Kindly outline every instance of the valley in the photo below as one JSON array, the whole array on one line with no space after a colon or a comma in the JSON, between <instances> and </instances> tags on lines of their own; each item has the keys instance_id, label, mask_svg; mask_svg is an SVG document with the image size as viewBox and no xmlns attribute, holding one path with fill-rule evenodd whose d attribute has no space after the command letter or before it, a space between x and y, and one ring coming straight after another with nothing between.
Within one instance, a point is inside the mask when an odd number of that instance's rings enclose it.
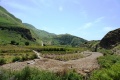
<instances>
[{"instance_id":1,"label":"valley","mask_svg":"<svg viewBox=\"0 0 120 80\"><path fill-rule=\"evenodd\" d=\"M42 30L38 29L32 25L28 23L24 23L19 19L14 16L1 6L0 7L0 80L119 80L120 78L120 28L113 30L109 32L100 40L95 40L89 41L80 37L75 36L67 33L65 34L59 34L59 35Z\"/></svg>"}]
</instances>

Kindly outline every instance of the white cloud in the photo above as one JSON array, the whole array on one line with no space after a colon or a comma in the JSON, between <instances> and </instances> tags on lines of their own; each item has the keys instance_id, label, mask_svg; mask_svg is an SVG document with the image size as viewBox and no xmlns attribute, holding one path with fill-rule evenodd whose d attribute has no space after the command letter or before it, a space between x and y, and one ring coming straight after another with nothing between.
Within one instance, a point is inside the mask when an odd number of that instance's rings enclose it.
<instances>
[{"instance_id":1,"label":"white cloud","mask_svg":"<svg viewBox=\"0 0 120 80\"><path fill-rule=\"evenodd\" d=\"M88 22L90 23L86 23L83 27L83 29L87 29L93 26L91 25L94 23Z\"/></svg>"},{"instance_id":2,"label":"white cloud","mask_svg":"<svg viewBox=\"0 0 120 80\"><path fill-rule=\"evenodd\" d=\"M106 17L100 17L98 18L93 22L97 23L104 19Z\"/></svg>"},{"instance_id":3,"label":"white cloud","mask_svg":"<svg viewBox=\"0 0 120 80\"><path fill-rule=\"evenodd\" d=\"M80 5L80 2L77 0L72 0L73 3L79 5Z\"/></svg>"},{"instance_id":4,"label":"white cloud","mask_svg":"<svg viewBox=\"0 0 120 80\"><path fill-rule=\"evenodd\" d=\"M52 3L53 5L53 0L30 0L32 3L39 7L51 7Z\"/></svg>"},{"instance_id":5,"label":"white cloud","mask_svg":"<svg viewBox=\"0 0 120 80\"><path fill-rule=\"evenodd\" d=\"M20 4L24 2L21 1L21 3L14 0L7 2L9 1L5 0L6 1L2 4L5 6L9 6L11 8L16 9L20 11L27 11L25 10L30 11L35 8L32 7L34 6L31 6L27 4ZM26 2L27 2L27 1L26 0Z\"/></svg>"},{"instance_id":6,"label":"white cloud","mask_svg":"<svg viewBox=\"0 0 120 80\"><path fill-rule=\"evenodd\" d=\"M63 12L61 11L63 11L63 6L59 6L59 11Z\"/></svg>"},{"instance_id":7,"label":"white cloud","mask_svg":"<svg viewBox=\"0 0 120 80\"><path fill-rule=\"evenodd\" d=\"M85 30L90 28L94 26L94 24L99 22L106 17L100 17L95 20L91 22L86 23L82 26L78 28L80 29L77 29L77 31L80 30ZM108 30L108 28L107 26L105 30ZM109 29L111 29L110 27Z\"/></svg>"},{"instance_id":8,"label":"white cloud","mask_svg":"<svg viewBox=\"0 0 120 80\"><path fill-rule=\"evenodd\" d=\"M114 27L105 27L104 26L103 31L108 32L115 29Z\"/></svg>"},{"instance_id":9,"label":"white cloud","mask_svg":"<svg viewBox=\"0 0 120 80\"><path fill-rule=\"evenodd\" d=\"M84 31L92 27L93 23L91 22L87 22L89 23L86 23L82 26L72 31L71 33L75 33L80 31Z\"/></svg>"}]
</instances>

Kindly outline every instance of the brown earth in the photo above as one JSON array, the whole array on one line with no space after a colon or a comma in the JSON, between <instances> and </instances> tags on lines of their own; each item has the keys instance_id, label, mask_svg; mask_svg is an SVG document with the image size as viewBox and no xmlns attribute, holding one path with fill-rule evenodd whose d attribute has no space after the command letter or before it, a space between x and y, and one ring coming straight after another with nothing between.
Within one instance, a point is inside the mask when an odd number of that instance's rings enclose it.
<instances>
[{"instance_id":1,"label":"brown earth","mask_svg":"<svg viewBox=\"0 0 120 80\"><path fill-rule=\"evenodd\" d=\"M98 52L88 52L92 54L91 55L87 57L75 60L71 60L64 62L66 61L61 61L50 59L45 58L32 60L31 61L19 62L11 63L0 66L1 67L6 69L17 70L23 69L23 68L27 66L34 67L35 67L42 70L47 70L55 72L63 72L65 70L73 69L77 72L84 75L88 72L90 72L95 69L98 69L99 67L98 63L97 62L97 58L101 56L102 56L102 54Z\"/></svg>"}]
</instances>

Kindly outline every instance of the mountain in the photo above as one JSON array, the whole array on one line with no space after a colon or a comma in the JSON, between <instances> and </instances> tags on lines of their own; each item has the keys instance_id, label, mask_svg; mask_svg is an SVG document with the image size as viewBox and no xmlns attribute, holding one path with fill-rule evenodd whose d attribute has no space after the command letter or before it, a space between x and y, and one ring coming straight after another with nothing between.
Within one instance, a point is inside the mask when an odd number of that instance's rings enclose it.
<instances>
[{"instance_id":1,"label":"mountain","mask_svg":"<svg viewBox=\"0 0 120 80\"><path fill-rule=\"evenodd\" d=\"M68 45L77 46L83 43L84 42L88 41L81 38L68 34L57 35L52 33L47 32L43 30L36 29L33 25L26 23L23 24L27 27L26 28L30 29L31 33L32 32L35 37L36 35L36 40L40 41L41 44L41 40L44 44L49 45Z\"/></svg>"},{"instance_id":2,"label":"mountain","mask_svg":"<svg viewBox=\"0 0 120 80\"><path fill-rule=\"evenodd\" d=\"M80 38L79 37L68 34L60 34L62 35L57 35L57 36L53 38L52 44L56 45L54 44L65 45L70 45L74 47L77 46L79 46L85 42L87 42L87 40Z\"/></svg>"},{"instance_id":3,"label":"mountain","mask_svg":"<svg viewBox=\"0 0 120 80\"><path fill-rule=\"evenodd\" d=\"M100 46L104 48L109 48L107 49L112 48L118 45L119 43L120 45L120 28L115 30L114 30L107 33L100 42Z\"/></svg>"},{"instance_id":4,"label":"mountain","mask_svg":"<svg viewBox=\"0 0 120 80\"><path fill-rule=\"evenodd\" d=\"M30 30L32 34L36 39L38 43L41 43L41 41L45 43L43 44L51 45L52 38L58 35L51 33L50 33L43 30L36 29L33 25L27 23L23 23L26 28L30 29Z\"/></svg>"},{"instance_id":5,"label":"mountain","mask_svg":"<svg viewBox=\"0 0 120 80\"><path fill-rule=\"evenodd\" d=\"M23 25L21 20L17 18L13 15L11 14L6 10L2 7L0 5L0 44L8 44L12 42L10 41L13 41L18 44L24 44L26 42L31 42L32 43L33 41L33 44L36 40L31 34L30 30L24 27L24 25Z\"/></svg>"},{"instance_id":6,"label":"mountain","mask_svg":"<svg viewBox=\"0 0 120 80\"><path fill-rule=\"evenodd\" d=\"M44 43L46 45L63 45L78 46L83 43L87 41L87 40L80 38L79 37L68 34L58 35L51 33L47 32L43 30L36 29L33 25L26 23L22 23L22 20L21 20L17 18L13 15L11 14L6 10L2 7L0 5L0 44L8 44L25 45L26 41L27 43L29 42L31 44L39 44Z\"/></svg>"}]
</instances>

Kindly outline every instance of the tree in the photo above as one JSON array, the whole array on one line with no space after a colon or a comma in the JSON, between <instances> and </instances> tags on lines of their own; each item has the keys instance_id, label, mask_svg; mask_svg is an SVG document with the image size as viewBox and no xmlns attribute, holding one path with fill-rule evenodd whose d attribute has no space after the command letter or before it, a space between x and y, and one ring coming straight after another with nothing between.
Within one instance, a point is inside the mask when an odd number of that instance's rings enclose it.
<instances>
[{"instance_id":1,"label":"tree","mask_svg":"<svg viewBox=\"0 0 120 80\"><path fill-rule=\"evenodd\" d=\"M15 45L16 43L13 39L10 44Z\"/></svg>"},{"instance_id":2,"label":"tree","mask_svg":"<svg viewBox=\"0 0 120 80\"><path fill-rule=\"evenodd\" d=\"M25 45L28 46L29 44L29 42L25 42Z\"/></svg>"}]
</instances>

